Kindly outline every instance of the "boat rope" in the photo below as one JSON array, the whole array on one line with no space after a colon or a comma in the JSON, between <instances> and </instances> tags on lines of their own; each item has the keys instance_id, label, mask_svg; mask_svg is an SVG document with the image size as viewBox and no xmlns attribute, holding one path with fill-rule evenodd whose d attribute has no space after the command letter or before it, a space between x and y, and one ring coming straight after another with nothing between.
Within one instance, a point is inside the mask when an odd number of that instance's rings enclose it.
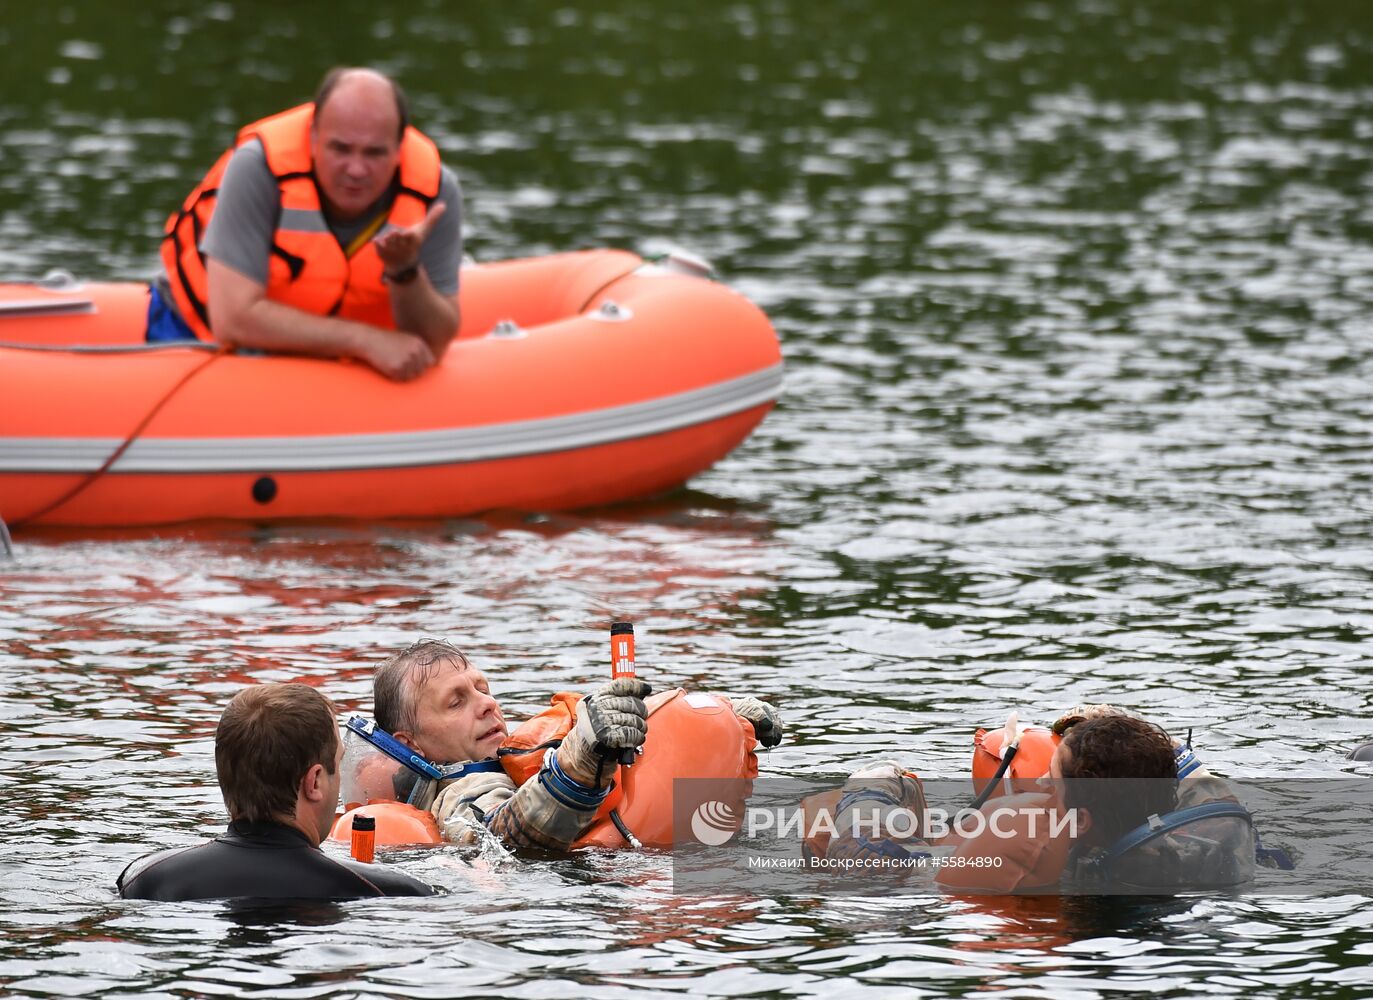
<instances>
[{"instance_id":1,"label":"boat rope","mask_svg":"<svg viewBox=\"0 0 1373 1000\"><path fill-rule=\"evenodd\" d=\"M13 557L13 548L9 530L3 518L4 517L0 517L0 545L3 545L3 551L4 557L8 559Z\"/></svg>"},{"instance_id":2,"label":"boat rope","mask_svg":"<svg viewBox=\"0 0 1373 1000\"><path fill-rule=\"evenodd\" d=\"M18 529L49 514L66 504L89 488L109 470L137 439L166 404L188 383L197 375L230 352L228 348L216 346L213 354L183 374L157 401L101 465L64 494L36 511L14 521L13 528Z\"/></svg>"},{"instance_id":3,"label":"boat rope","mask_svg":"<svg viewBox=\"0 0 1373 1000\"><path fill-rule=\"evenodd\" d=\"M585 312L597 298L622 279L636 273L650 261L641 260L633 267L616 275L599 286L589 295L577 312L579 314Z\"/></svg>"},{"instance_id":4,"label":"boat rope","mask_svg":"<svg viewBox=\"0 0 1373 1000\"><path fill-rule=\"evenodd\" d=\"M622 279L651 266L683 259L672 253L660 253L642 257L637 265L609 279L596 288L577 311L579 314L585 312L597 298ZM703 262L697 262L687 255L688 266L696 276L714 278L714 269Z\"/></svg>"}]
</instances>

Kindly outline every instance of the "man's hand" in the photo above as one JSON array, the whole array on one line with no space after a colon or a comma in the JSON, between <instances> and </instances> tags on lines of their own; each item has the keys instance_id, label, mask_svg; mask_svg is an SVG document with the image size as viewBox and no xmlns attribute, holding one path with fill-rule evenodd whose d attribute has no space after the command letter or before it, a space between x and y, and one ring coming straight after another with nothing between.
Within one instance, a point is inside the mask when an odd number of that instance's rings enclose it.
<instances>
[{"instance_id":1,"label":"man's hand","mask_svg":"<svg viewBox=\"0 0 1373 1000\"><path fill-rule=\"evenodd\" d=\"M618 758L619 750L639 748L644 743L647 732L647 707L643 699L652 691L650 685L640 679L627 677L612 681L598 689L579 703L577 728L600 755Z\"/></svg>"},{"instance_id":2,"label":"man's hand","mask_svg":"<svg viewBox=\"0 0 1373 1000\"><path fill-rule=\"evenodd\" d=\"M646 737L648 711L644 699L652 690L647 683L636 678L620 678L601 687L578 703L576 725L563 741L557 752L558 764L570 778L587 788L605 788L616 771L616 763L622 750L641 747Z\"/></svg>"},{"instance_id":3,"label":"man's hand","mask_svg":"<svg viewBox=\"0 0 1373 1000\"><path fill-rule=\"evenodd\" d=\"M435 363L434 348L420 335L383 329L360 322L329 316L318 316L266 298L264 286L210 257L207 261L211 323L216 339L229 346L318 357L351 357L368 364L384 376L399 381L412 380Z\"/></svg>"},{"instance_id":4,"label":"man's hand","mask_svg":"<svg viewBox=\"0 0 1373 1000\"><path fill-rule=\"evenodd\" d=\"M432 351L427 343L419 337L411 334L374 329L370 330L359 346L359 358L388 378L402 382L412 380L434 365L435 359Z\"/></svg>"},{"instance_id":5,"label":"man's hand","mask_svg":"<svg viewBox=\"0 0 1373 1000\"><path fill-rule=\"evenodd\" d=\"M453 842L470 844L478 842L484 817L494 812L516 794L514 783L503 771L475 771L464 773L461 777L442 783L438 794L430 809L445 839Z\"/></svg>"},{"instance_id":6,"label":"man's hand","mask_svg":"<svg viewBox=\"0 0 1373 1000\"><path fill-rule=\"evenodd\" d=\"M770 748L777 746L783 738L783 724L779 711L772 705L759 699L749 696L731 699L735 713L751 723L758 741L765 747Z\"/></svg>"},{"instance_id":7,"label":"man's hand","mask_svg":"<svg viewBox=\"0 0 1373 1000\"><path fill-rule=\"evenodd\" d=\"M393 229L374 238L373 243L382 262L385 274L395 274L401 272L417 264L422 246L437 221L446 212L446 203L439 201L433 204L424 219L410 227Z\"/></svg>"}]
</instances>

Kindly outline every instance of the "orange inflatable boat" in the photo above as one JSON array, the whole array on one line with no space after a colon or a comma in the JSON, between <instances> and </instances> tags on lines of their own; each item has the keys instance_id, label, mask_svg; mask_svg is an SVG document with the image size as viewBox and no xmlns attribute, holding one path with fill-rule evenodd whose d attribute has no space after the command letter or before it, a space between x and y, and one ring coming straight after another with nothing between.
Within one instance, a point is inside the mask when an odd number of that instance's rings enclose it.
<instances>
[{"instance_id":1,"label":"orange inflatable boat","mask_svg":"<svg viewBox=\"0 0 1373 1000\"><path fill-rule=\"evenodd\" d=\"M764 313L694 262L672 257L652 263L624 251L599 250L472 266L461 273L462 329L440 364L413 383L393 384L363 365L289 357L222 354L203 344L145 345L146 287L139 284L0 285L0 516L12 525L144 525L199 519L373 518L454 516L492 508L569 509L647 496L677 486L723 457L745 439L774 403L781 389L782 363L777 339Z\"/></svg>"}]
</instances>

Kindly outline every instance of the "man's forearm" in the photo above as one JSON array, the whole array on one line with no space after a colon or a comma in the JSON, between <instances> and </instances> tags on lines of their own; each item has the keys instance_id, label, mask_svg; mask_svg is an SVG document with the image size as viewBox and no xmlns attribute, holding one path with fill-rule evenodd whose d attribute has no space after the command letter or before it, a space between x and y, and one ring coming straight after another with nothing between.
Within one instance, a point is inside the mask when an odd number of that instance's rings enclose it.
<instances>
[{"instance_id":1,"label":"man's forearm","mask_svg":"<svg viewBox=\"0 0 1373 1000\"><path fill-rule=\"evenodd\" d=\"M397 328L420 337L428 344L435 358L440 358L456 334L460 323L460 314L456 299L443 296L435 289L422 265L413 279L405 284L389 283L392 313Z\"/></svg>"},{"instance_id":2,"label":"man's forearm","mask_svg":"<svg viewBox=\"0 0 1373 1000\"><path fill-rule=\"evenodd\" d=\"M564 851L569 850L574 842L591 824L599 804L574 804L555 794L536 776L520 787L514 795L486 817L486 827L509 847Z\"/></svg>"},{"instance_id":3,"label":"man's forearm","mask_svg":"<svg viewBox=\"0 0 1373 1000\"><path fill-rule=\"evenodd\" d=\"M215 338L229 346L278 353L288 353L327 358L362 358L365 339L373 331L364 324L332 317L314 315L284 304L263 298L225 318L213 313Z\"/></svg>"},{"instance_id":4,"label":"man's forearm","mask_svg":"<svg viewBox=\"0 0 1373 1000\"><path fill-rule=\"evenodd\" d=\"M484 825L508 847L565 851L589 826L606 792L566 782L565 775L551 776L547 767L517 789L504 773L477 772L450 783L442 790L431 808L445 838L462 843L474 842L478 825Z\"/></svg>"},{"instance_id":5,"label":"man's forearm","mask_svg":"<svg viewBox=\"0 0 1373 1000\"><path fill-rule=\"evenodd\" d=\"M386 377L403 381L415 378L434 363L434 353L424 339L408 332L387 330L359 322L311 314L267 298L263 285L210 258L207 267L211 327L217 340L228 345L281 353L290 353L329 358L346 357L364 361Z\"/></svg>"}]
</instances>

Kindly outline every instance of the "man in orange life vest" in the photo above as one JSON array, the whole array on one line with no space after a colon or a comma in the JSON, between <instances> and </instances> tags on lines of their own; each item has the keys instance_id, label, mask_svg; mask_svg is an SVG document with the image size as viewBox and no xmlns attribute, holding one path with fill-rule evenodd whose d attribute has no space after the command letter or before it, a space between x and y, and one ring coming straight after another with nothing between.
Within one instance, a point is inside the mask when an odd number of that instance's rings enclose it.
<instances>
[{"instance_id":1,"label":"man in orange life vest","mask_svg":"<svg viewBox=\"0 0 1373 1000\"><path fill-rule=\"evenodd\" d=\"M471 665L463 653L445 640L422 639L383 663L374 680L376 724L435 764L474 762L479 765L455 780L447 781L430 808L446 839L472 843L484 827L508 846L567 850L589 826L609 793L621 749L642 746L649 727L648 684L633 677L612 680L576 703L576 722L556 750L547 753L538 774L518 786L494 760L508 733L505 718L482 672ZM776 746L784 735L781 717L774 707L753 697L728 699L736 715L750 722L758 740L766 747Z\"/></svg>"},{"instance_id":2,"label":"man in orange life vest","mask_svg":"<svg viewBox=\"0 0 1373 1000\"><path fill-rule=\"evenodd\" d=\"M162 253L166 276L152 286L148 340L198 338L253 350L361 360L389 378L405 382L420 375L440 358L459 328L458 269L461 253L461 194L455 175L441 164L435 144L409 124L405 95L392 80L368 68L333 69L323 80L313 102L249 124L168 222Z\"/></svg>"}]
</instances>

